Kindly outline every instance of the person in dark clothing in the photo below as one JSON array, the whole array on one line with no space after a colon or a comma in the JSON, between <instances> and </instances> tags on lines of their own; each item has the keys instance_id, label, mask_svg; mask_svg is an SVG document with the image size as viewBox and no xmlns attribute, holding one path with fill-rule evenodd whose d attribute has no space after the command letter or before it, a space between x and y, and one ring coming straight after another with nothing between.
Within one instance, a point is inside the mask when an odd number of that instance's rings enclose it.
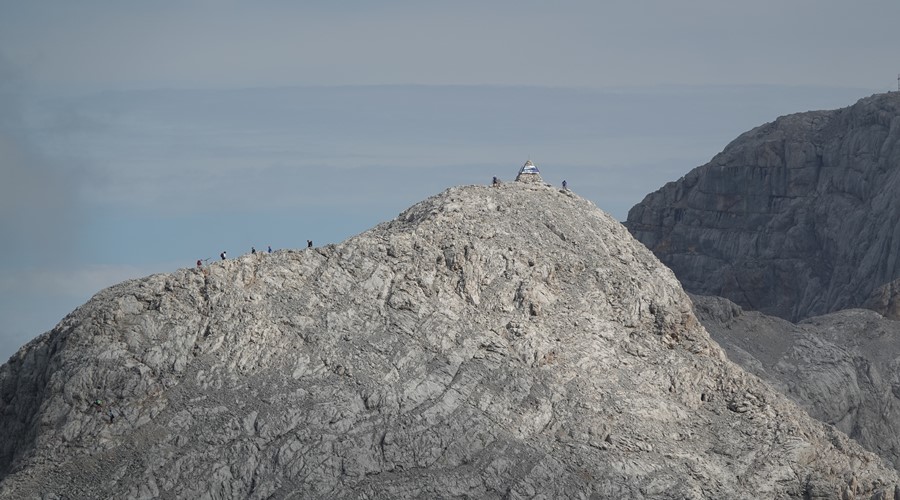
<instances>
[{"instance_id":1,"label":"person in dark clothing","mask_svg":"<svg viewBox=\"0 0 900 500\"><path fill-rule=\"evenodd\" d=\"M273 251L271 246L269 244L268 249L268 253L270 253L271 255L272 251Z\"/></svg>"},{"instance_id":2,"label":"person in dark clothing","mask_svg":"<svg viewBox=\"0 0 900 500\"><path fill-rule=\"evenodd\" d=\"M307 248L311 248L313 247L313 243L312 240L307 240Z\"/></svg>"},{"instance_id":3,"label":"person in dark clothing","mask_svg":"<svg viewBox=\"0 0 900 500\"><path fill-rule=\"evenodd\" d=\"M256 250L254 246L251 247L251 252L252 254L256 254Z\"/></svg>"},{"instance_id":4,"label":"person in dark clothing","mask_svg":"<svg viewBox=\"0 0 900 500\"><path fill-rule=\"evenodd\" d=\"M196 266L198 269L202 268L202 260L200 259L199 258L196 262Z\"/></svg>"},{"instance_id":5,"label":"person in dark clothing","mask_svg":"<svg viewBox=\"0 0 900 500\"><path fill-rule=\"evenodd\" d=\"M225 251L224 251L220 253L221 260L226 260L227 256L227 252Z\"/></svg>"},{"instance_id":6,"label":"person in dark clothing","mask_svg":"<svg viewBox=\"0 0 900 500\"><path fill-rule=\"evenodd\" d=\"M498 177L494 176L492 182L492 186L499 186L500 184L500 180Z\"/></svg>"},{"instance_id":7,"label":"person in dark clothing","mask_svg":"<svg viewBox=\"0 0 900 500\"><path fill-rule=\"evenodd\" d=\"M566 180L563 180L562 183L562 188L565 190L567 190L567 184Z\"/></svg>"}]
</instances>

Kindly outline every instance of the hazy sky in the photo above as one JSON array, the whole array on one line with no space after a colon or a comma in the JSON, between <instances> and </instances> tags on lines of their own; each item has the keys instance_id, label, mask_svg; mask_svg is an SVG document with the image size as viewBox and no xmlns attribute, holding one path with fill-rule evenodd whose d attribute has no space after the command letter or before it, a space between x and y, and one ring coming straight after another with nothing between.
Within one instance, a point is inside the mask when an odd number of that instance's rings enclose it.
<instances>
[{"instance_id":1,"label":"hazy sky","mask_svg":"<svg viewBox=\"0 0 900 500\"><path fill-rule=\"evenodd\" d=\"M0 361L103 287L128 278L177 269L227 250L232 256L269 245L280 248L341 241L452 185L489 181L494 174L509 180L527 157L536 161L548 183L562 181L620 219L645 194L703 164L741 132L790 112L846 106L872 93L896 89L900 61L895 23L900 17L900 2L883 0L641 1L484 2L164 1L0 1Z\"/></svg>"}]
</instances>

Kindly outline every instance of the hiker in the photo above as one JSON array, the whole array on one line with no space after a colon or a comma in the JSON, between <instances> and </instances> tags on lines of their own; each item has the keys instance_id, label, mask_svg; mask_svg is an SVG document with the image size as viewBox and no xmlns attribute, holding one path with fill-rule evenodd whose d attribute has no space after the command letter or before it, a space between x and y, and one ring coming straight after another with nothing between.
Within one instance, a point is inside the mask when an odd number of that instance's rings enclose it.
<instances>
[{"instance_id":1,"label":"hiker","mask_svg":"<svg viewBox=\"0 0 900 500\"><path fill-rule=\"evenodd\" d=\"M268 253L271 254L272 252L272 248L269 244L268 249Z\"/></svg>"},{"instance_id":2,"label":"hiker","mask_svg":"<svg viewBox=\"0 0 900 500\"><path fill-rule=\"evenodd\" d=\"M220 255L222 261L226 260L227 256L227 252L226 251L222 251Z\"/></svg>"},{"instance_id":3,"label":"hiker","mask_svg":"<svg viewBox=\"0 0 900 500\"><path fill-rule=\"evenodd\" d=\"M255 246L252 246L251 249L251 254L256 254L256 251Z\"/></svg>"},{"instance_id":4,"label":"hiker","mask_svg":"<svg viewBox=\"0 0 900 500\"><path fill-rule=\"evenodd\" d=\"M563 180L562 182L562 186L563 190L567 190L567 184L566 180Z\"/></svg>"},{"instance_id":5,"label":"hiker","mask_svg":"<svg viewBox=\"0 0 900 500\"><path fill-rule=\"evenodd\" d=\"M494 176L492 182L492 186L499 186L501 182L500 183L500 179L496 176Z\"/></svg>"},{"instance_id":6,"label":"hiker","mask_svg":"<svg viewBox=\"0 0 900 500\"><path fill-rule=\"evenodd\" d=\"M109 419L109 423L112 424L114 423L114 417L115 417L114 413L112 409L109 409L108 413Z\"/></svg>"},{"instance_id":7,"label":"hiker","mask_svg":"<svg viewBox=\"0 0 900 500\"><path fill-rule=\"evenodd\" d=\"M202 268L202 260L200 259L199 258L196 262L196 266L198 269Z\"/></svg>"},{"instance_id":8,"label":"hiker","mask_svg":"<svg viewBox=\"0 0 900 500\"><path fill-rule=\"evenodd\" d=\"M313 247L313 243L312 240L307 240L307 248L311 248Z\"/></svg>"}]
</instances>

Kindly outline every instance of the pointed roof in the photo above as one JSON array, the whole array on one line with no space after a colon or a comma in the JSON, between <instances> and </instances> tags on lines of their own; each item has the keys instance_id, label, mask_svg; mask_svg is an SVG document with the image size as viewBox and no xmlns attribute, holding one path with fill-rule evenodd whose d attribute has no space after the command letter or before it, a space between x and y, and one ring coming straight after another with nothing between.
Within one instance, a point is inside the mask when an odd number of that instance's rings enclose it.
<instances>
[{"instance_id":1,"label":"pointed roof","mask_svg":"<svg viewBox=\"0 0 900 500\"><path fill-rule=\"evenodd\" d=\"M520 168L519 174L538 174L539 172L538 168L534 164L529 158L525 163L521 169Z\"/></svg>"},{"instance_id":2,"label":"pointed roof","mask_svg":"<svg viewBox=\"0 0 900 500\"><path fill-rule=\"evenodd\" d=\"M516 181L533 182L543 182L538 169L534 163L529 159L521 168L516 178Z\"/></svg>"}]
</instances>

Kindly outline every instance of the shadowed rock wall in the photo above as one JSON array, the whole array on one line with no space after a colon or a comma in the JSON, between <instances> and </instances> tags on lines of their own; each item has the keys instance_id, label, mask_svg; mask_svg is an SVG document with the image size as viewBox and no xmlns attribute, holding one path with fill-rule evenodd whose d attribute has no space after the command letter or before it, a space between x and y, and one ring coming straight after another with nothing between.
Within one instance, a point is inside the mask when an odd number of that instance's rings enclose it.
<instances>
[{"instance_id":1,"label":"shadowed rock wall","mask_svg":"<svg viewBox=\"0 0 900 500\"><path fill-rule=\"evenodd\" d=\"M648 196L629 211L626 227L676 273L686 290L695 294L723 296L746 308L793 320L866 304L890 306L890 289L879 291L882 286L900 277L900 131L900 92L870 96L845 109L802 113L786 116L742 134L711 161Z\"/></svg>"}]
</instances>

